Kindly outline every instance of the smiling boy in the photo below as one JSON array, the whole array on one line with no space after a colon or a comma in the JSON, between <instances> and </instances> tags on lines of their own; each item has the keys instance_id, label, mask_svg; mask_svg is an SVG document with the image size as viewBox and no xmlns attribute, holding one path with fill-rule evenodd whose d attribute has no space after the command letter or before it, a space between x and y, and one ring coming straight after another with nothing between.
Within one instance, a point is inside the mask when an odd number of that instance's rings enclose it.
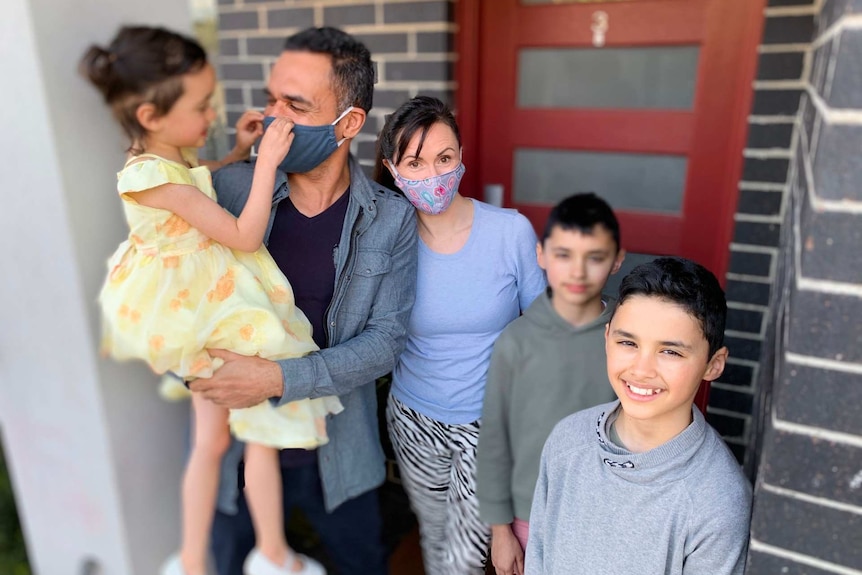
<instances>
[{"instance_id":1,"label":"smiling boy","mask_svg":"<svg viewBox=\"0 0 862 575\"><path fill-rule=\"evenodd\" d=\"M681 258L660 258L636 268L622 280L617 304L605 333L608 377L619 401L582 411L559 422L544 447L532 509L526 563L526 574L618 574L622 573L735 575L743 573L748 542L751 489L730 451L692 403L701 381L713 381L721 375L728 354L723 342L726 308L725 296L714 275L702 266Z\"/></svg>"}]
</instances>

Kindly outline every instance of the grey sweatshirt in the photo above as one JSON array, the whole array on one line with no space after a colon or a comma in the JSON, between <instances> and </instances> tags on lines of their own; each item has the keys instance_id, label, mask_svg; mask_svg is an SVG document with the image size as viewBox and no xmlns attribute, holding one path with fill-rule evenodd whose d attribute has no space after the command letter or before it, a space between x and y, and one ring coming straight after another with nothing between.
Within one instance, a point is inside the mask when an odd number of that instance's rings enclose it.
<instances>
[{"instance_id":1,"label":"grey sweatshirt","mask_svg":"<svg viewBox=\"0 0 862 575\"><path fill-rule=\"evenodd\" d=\"M682 433L663 445L647 452L634 454L613 444L607 436L608 422L616 418L619 401L578 413L561 421L550 436L543 451L530 522L530 531L526 555L526 575L618 575L624 573L679 575L742 575L748 543L751 496L751 487L721 437L707 424L698 409L693 408L693 421Z\"/></svg>"},{"instance_id":2,"label":"grey sweatshirt","mask_svg":"<svg viewBox=\"0 0 862 575\"><path fill-rule=\"evenodd\" d=\"M554 425L563 418L577 411L613 400L615 395L607 377L604 344L604 330L613 306L613 298L603 297L608 304L599 318L578 327L572 326L554 310L548 292L539 296L522 316L510 323L496 341L492 355L484 401L477 455L477 492L481 519L490 524L508 524L515 517L528 521L543 446Z\"/></svg>"}]
</instances>

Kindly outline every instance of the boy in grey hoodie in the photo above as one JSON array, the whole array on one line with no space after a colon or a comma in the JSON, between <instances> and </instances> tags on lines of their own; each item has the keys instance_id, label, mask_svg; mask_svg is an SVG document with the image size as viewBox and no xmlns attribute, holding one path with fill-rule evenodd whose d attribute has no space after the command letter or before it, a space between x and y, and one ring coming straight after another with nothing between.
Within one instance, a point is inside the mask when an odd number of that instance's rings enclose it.
<instances>
[{"instance_id":1,"label":"boy in grey hoodie","mask_svg":"<svg viewBox=\"0 0 862 575\"><path fill-rule=\"evenodd\" d=\"M678 575L743 575L749 532L751 488L721 437L706 422L692 402L702 381L715 381L723 371L728 352L723 344L726 310L725 296L715 276L699 264L679 258L660 258L635 268L621 283L618 300L606 331L607 375L619 401L591 408L563 419L552 432L543 451L530 520L531 527L526 560L527 575L616 575L623 573Z\"/></svg>"},{"instance_id":2,"label":"boy in grey hoodie","mask_svg":"<svg viewBox=\"0 0 862 575\"><path fill-rule=\"evenodd\" d=\"M524 575L524 557L532 497L539 470L539 458L545 441L556 423L571 413L612 400L615 396L608 382L604 362L604 330L614 302L601 294L609 276L618 270L624 258L617 219L607 203L591 193L574 195L564 200L551 211L541 240L537 245L538 263L547 273L549 289L537 298L521 317L509 324L495 343L486 387L477 455L477 492L481 519L492 526L492 561L498 575Z\"/></svg>"}]
</instances>

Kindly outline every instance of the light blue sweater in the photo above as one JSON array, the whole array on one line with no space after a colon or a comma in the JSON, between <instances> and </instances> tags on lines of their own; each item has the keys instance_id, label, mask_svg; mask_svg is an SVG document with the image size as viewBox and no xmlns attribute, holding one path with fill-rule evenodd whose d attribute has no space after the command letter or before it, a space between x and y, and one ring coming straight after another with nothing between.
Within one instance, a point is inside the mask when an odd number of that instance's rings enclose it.
<instances>
[{"instance_id":1,"label":"light blue sweater","mask_svg":"<svg viewBox=\"0 0 862 575\"><path fill-rule=\"evenodd\" d=\"M475 209L472 228L466 244L454 255L433 253L420 239L416 296L409 323L406 347L393 373L392 394L402 403L416 411L443 423L466 424L480 419L489 362L495 340L506 325L519 316L546 287L545 277L536 260L536 236L529 221L514 210L497 208L473 199Z\"/></svg>"},{"instance_id":2,"label":"light blue sweater","mask_svg":"<svg viewBox=\"0 0 862 575\"><path fill-rule=\"evenodd\" d=\"M699 410L693 407L693 422L671 441L644 453L632 453L610 442L607 426L616 418L619 401L579 412L559 422L545 445L531 511L529 537L526 553L526 575L617 575L622 574L679 575L743 575L748 541L752 489L721 437L706 423Z\"/></svg>"}]
</instances>

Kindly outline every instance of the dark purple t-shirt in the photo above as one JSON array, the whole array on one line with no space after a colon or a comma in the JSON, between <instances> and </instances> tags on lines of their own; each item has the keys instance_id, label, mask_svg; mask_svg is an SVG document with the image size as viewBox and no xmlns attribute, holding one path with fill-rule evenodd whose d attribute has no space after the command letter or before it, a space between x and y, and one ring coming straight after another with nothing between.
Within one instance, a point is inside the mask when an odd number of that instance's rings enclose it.
<instances>
[{"instance_id":1,"label":"dark purple t-shirt","mask_svg":"<svg viewBox=\"0 0 862 575\"><path fill-rule=\"evenodd\" d=\"M320 349L327 347L324 325L326 312L334 293L335 272L334 251L340 240L349 198L349 189L331 206L316 216L309 218L299 212L288 197L279 203L268 241L268 248L273 258L292 286L297 307L307 316L312 326L312 337ZM316 450L286 449L281 451L281 462L284 467L298 467L315 461Z\"/></svg>"}]
</instances>

